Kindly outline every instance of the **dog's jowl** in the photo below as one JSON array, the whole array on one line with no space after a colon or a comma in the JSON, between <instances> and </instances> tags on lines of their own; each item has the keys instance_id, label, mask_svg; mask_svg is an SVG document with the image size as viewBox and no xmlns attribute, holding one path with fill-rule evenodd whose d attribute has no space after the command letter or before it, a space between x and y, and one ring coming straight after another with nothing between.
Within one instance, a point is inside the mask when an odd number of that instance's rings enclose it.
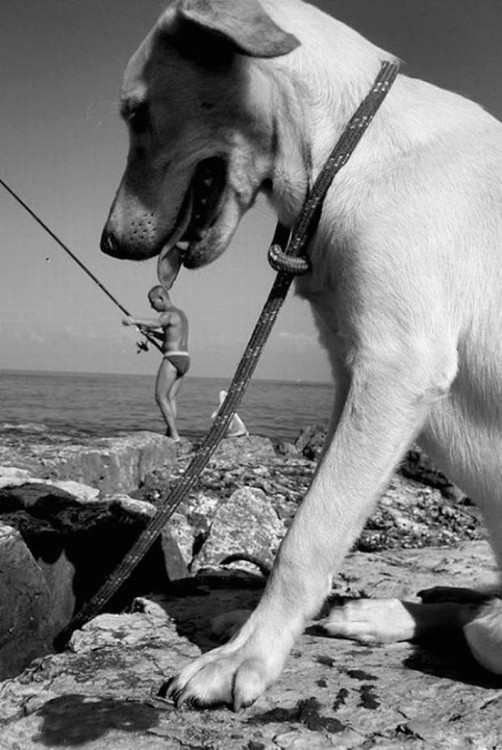
<instances>
[{"instance_id":1,"label":"dog's jowl","mask_svg":"<svg viewBox=\"0 0 502 750\"><path fill-rule=\"evenodd\" d=\"M329 590L331 578L362 527L405 449L416 439L438 466L480 506L498 561L502 551L502 125L480 107L462 97L400 74L348 164L341 170L328 193L316 233L308 248L311 271L296 281L297 291L311 304L321 339L329 354L334 380L334 405L327 442L315 478L280 549L261 602L228 643L191 662L170 684L170 693L178 703L249 705L279 676L294 641L321 606ZM349 28L301 0L173 0L129 62L123 82L121 108L130 133L130 155L102 237L102 250L118 258L140 259L158 256L159 280L170 288L181 265L191 269L214 261L227 247L241 217L264 192L284 225L293 227L309 191L331 149L376 78L383 61L395 59ZM426 607L370 600L334 612L324 621L327 634L366 640L406 639L445 622L463 629L475 658L490 671L502 673L502 609L499 598L467 600L449 593L445 603L440 596Z\"/></svg>"}]
</instances>

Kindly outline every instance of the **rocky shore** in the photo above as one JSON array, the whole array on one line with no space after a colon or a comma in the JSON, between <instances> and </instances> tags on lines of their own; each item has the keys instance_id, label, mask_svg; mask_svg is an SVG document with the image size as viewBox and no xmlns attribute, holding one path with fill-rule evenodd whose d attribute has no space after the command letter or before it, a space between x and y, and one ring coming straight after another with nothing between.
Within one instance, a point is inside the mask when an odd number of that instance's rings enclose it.
<instances>
[{"instance_id":1,"label":"rocky shore","mask_svg":"<svg viewBox=\"0 0 502 750\"><path fill-rule=\"evenodd\" d=\"M460 638L449 635L437 642L373 647L324 638L313 629L300 639L280 681L251 708L236 715L225 709L198 712L175 709L158 695L159 686L192 657L218 643L209 626L212 618L226 611L252 607L258 600L275 553L312 478L325 431L317 426L304 431L294 444L276 444L258 435L223 441L197 486L179 507L156 545L104 613L74 634L68 651L54 654L53 638L116 565L189 463L197 446L185 441L179 446L154 433L136 433L97 441L78 433L58 435L35 425L6 432L0 452L0 705L0 750L80 747L84 750L192 748L251 750L347 748L502 748L502 730L498 719L502 705L502 683L475 666ZM334 597L393 596L416 600L418 590L437 585L475 586L495 581L495 568L475 507L415 449L408 453L333 584ZM222 565L229 554L246 559Z\"/></svg>"}]
</instances>

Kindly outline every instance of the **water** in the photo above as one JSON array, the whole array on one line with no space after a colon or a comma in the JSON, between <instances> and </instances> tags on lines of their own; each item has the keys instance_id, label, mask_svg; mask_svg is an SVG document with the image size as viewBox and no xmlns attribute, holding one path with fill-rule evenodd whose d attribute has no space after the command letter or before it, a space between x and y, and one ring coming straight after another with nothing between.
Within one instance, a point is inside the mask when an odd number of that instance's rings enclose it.
<instances>
[{"instance_id":1,"label":"water","mask_svg":"<svg viewBox=\"0 0 502 750\"><path fill-rule=\"evenodd\" d=\"M154 400L154 376L147 375L90 374L0 370L0 431L8 425L41 424L53 430L81 430L88 434L98 436L111 436L121 431L149 430L164 433L164 424ZM238 412L251 433L281 440L294 440L304 426L328 422L332 402L332 386L324 384L258 380L251 383ZM217 408L219 390L228 389L229 381L213 378L198 378L188 376L182 385L178 399L178 426L181 435L191 438L200 438L210 426L212 413Z\"/></svg>"}]
</instances>

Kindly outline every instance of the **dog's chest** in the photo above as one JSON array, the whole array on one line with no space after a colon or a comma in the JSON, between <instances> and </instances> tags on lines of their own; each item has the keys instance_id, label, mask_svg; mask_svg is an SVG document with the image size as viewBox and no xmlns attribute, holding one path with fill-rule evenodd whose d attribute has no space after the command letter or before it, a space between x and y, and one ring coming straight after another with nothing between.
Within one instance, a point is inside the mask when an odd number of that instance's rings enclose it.
<instances>
[{"instance_id":1,"label":"dog's chest","mask_svg":"<svg viewBox=\"0 0 502 750\"><path fill-rule=\"evenodd\" d=\"M321 344L332 353L337 352L341 354L345 351L348 337L348 330L347 321L341 308L335 292L327 288L314 290L306 282L306 277L301 284L297 284L297 294L308 302L310 306Z\"/></svg>"}]
</instances>

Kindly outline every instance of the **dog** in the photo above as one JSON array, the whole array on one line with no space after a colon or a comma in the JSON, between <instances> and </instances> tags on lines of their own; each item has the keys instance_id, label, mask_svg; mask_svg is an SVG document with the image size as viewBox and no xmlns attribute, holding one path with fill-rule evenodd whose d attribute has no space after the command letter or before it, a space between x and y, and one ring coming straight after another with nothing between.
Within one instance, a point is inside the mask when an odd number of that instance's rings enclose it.
<instances>
[{"instance_id":1,"label":"dog","mask_svg":"<svg viewBox=\"0 0 502 750\"><path fill-rule=\"evenodd\" d=\"M229 642L199 657L170 682L168 692L177 704L228 704L237 709L251 704L279 677L293 643L326 599L333 575L362 528L405 450L416 440L436 464L479 505L497 561L502 559L502 125L482 108L460 96L400 73L363 139L328 191L317 230L307 250L312 270L296 280L296 292L311 304L321 343L328 352L334 383L333 408L326 441L314 479L282 544L259 605ZM315 178L350 118L369 91L383 61L396 59L351 29L302 0L172 0L126 67L120 110L131 134L128 161L101 238L101 250L117 258L137 260L158 256L158 279L170 288L181 265L191 270L214 261L227 247L243 213L264 193L285 227L293 227ZM497 674L502 674L502 601L496 596L432 591L424 605L365 600L335 611L323 622L327 634L363 640L406 640L440 625L461 628L478 663Z\"/></svg>"}]
</instances>

